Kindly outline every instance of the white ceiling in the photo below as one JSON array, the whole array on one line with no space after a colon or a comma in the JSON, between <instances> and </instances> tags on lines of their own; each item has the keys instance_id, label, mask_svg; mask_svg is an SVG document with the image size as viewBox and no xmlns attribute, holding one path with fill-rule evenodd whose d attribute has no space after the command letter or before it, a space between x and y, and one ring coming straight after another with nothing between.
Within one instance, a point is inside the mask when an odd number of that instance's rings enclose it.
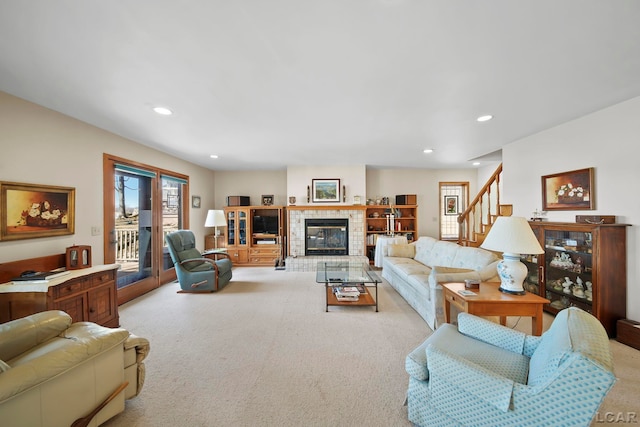
<instances>
[{"instance_id":1,"label":"white ceiling","mask_svg":"<svg viewBox=\"0 0 640 427\"><path fill-rule=\"evenodd\" d=\"M1 0L0 5L0 89L130 139L215 170L284 169L287 165L310 166L363 164L377 168L472 168L470 160L498 151L505 144L572 119L640 95L640 0L623 0L134 0ZM159 104L175 111L171 117L157 116L151 109ZM492 122L476 123L477 115L494 114ZM433 155L422 154L424 148L434 148Z\"/></svg>"}]
</instances>

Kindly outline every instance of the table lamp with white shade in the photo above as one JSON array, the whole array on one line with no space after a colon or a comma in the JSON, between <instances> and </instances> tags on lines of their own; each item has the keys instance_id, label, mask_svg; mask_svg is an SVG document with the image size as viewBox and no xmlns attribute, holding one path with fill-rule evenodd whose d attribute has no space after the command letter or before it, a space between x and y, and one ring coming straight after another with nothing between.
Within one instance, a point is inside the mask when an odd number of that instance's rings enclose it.
<instances>
[{"instance_id":1,"label":"table lamp with white shade","mask_svg":"<svg viewBox=\"0 0 640 427\"><path fill-rule=\"evenodd\" d=\"M541 254L545 252L540 245L527 220L523 217L499 216L492 226L481 247L493 251L503 252L503 260L498 263L497 271L501 281L500 290L506 293L520 295L525 294L523 284L528 272L527 268L520 260L521 254Z\"/></svg>"},{"instance_id":2,"label":"table lamp with white shade","mask_svg":"<svg viewBox=\"0 0 640 427\"><path fill-rule=\"evenodd\" d=\"M207 227L215 227L215 249L217 249L217 242L219 234L218 231L218 227L225 226L227 225L225 215L223 210L209 210L206 218L204 226Z\"/></svg>"}]
</instances>

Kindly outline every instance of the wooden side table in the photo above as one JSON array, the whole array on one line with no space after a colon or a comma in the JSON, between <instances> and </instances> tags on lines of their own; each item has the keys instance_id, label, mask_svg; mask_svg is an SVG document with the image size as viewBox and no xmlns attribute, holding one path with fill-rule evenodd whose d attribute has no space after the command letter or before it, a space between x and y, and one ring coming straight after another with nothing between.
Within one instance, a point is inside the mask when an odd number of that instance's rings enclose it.
<instances>
[{"instance_id":1,"label":"wooden side table","mask_svg":"<svg viewBox=\"0 0 640 427\"><path fill-rule=\"evenodd\" d=\"M506 316L524 316L532 318L532 335L541 335L543 327L543 307L549 300L528 292L524 295L516 295L504 293L498 290L500 283L495 282L482 282L479 289L473 290L473 295L465 296L458 292L466 290L464 283L442 283L443 291L445 322L450 323L451 304L461 311L480 316L499 316L501 325L506 325Z\"/></svg>"}]
</instances>

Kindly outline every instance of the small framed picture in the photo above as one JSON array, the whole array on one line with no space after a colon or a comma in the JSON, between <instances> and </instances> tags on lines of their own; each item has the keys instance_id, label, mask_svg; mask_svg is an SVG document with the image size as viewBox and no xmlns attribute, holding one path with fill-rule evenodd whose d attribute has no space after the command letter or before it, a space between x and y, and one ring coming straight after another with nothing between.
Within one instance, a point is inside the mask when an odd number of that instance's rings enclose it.
<instances>
[{"instance_id":1,"label":"small framed picture","mask_svg":"<svg viewBox=\"0 0 640 427\"><path fill-rule=\"evenodd\" d=\"M340 202L340 179L312 179L312 202Z\"/></svg>"},{"instance_id":2,"label":"small framed picture","mask_svg":"<svg viewBox=\"0 0 640 427\"><path fill-rule=\"evenodd\" d=\"M273 205L273 201L274 197L273 195L262 195L261 201L262 199L262 205L267 206Z\"/></svg>"},{"instance_id":3,"label":"small framed picture","mask_svg":"<svg viewBox=\"0 0 640 427\"><path fill-rule=\"evenodd\" d=\"M459 207L458 200L459 200L457 195L448 195L444 196L444 201L445 215L458 215L459 213Z\"/></svg>"},{"instance_id":4,"label":"small framed picture","mask_svg":"<svg viewBox=\"0 0 640 427\"><path fill-rule=\"evenodd\" d=\"M201 197L199 196L192 196L192 208L200 208L201 206Z\"/></svg>"}]
</instances>

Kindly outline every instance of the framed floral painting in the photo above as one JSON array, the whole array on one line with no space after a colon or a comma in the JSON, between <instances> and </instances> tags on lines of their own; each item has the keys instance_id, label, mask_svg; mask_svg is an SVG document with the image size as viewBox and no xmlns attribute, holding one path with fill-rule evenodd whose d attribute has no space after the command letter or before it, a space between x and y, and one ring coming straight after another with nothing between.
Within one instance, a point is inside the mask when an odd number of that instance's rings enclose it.
<instances>
[{"instance_id":1,"label":"framed floral painting","mask_svg":"<svg viewBox=\"0 0 640 427\"><path fill-rule=\"evenodd\" d=\"M0 240L16 240L75 234L75 188L8 182L0 182Z\"/></svg>"},{"instance_id":2,"label":"framed floral painting","mask_svg":"<svg viewBox=\"0 0 640 427\"><path fill-rule=\"evenodd\" d=\"M586 168L582 169L542 176L542 211L555 210L590 210L594 209L594 168Z\"/></svg>"}]
</instances>

